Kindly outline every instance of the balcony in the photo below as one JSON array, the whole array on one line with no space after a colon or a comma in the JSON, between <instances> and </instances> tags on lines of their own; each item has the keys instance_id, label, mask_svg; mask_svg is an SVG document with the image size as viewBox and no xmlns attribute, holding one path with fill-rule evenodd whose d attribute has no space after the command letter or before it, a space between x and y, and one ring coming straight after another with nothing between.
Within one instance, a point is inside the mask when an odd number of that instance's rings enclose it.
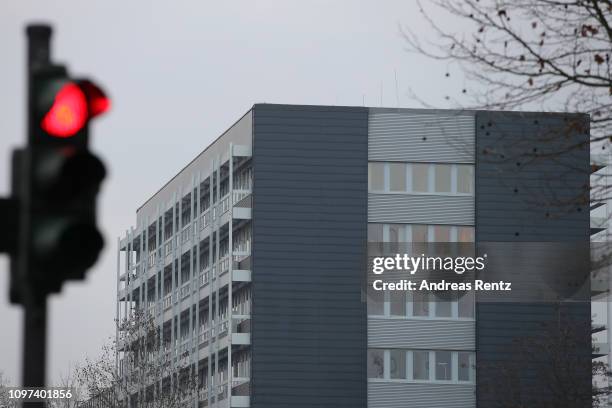
<instances>
[{"instance_id":1,"label":"balcony","mask_svg":"<svg viewBox=\"0 0 612 408\"><path fill-rule=\"evenodd\" d=\"M607 218L605 217L595 217L591 216L590 221L591 235L604 231L607 229Z\"/></svg>"},{"instance_id":2,"label":"balcony","mask_svg":"<svg viewBox=\"0 0 612 408\"><path fill-rule=\"evenodd\" d=\"M241 345L246 346L251 344L251 340L250 333L232 333L232 344L235 345Z\"/></svg>"},{"instance_id":3,"label":"balcony","mask_svg":"<svg viewBox=\"0 0 612 408\"><path fill-rule=\"evenodd\" d=\"M165 310L169 309L172 305L172 295L173 294L169 293L163 297L163 309Z\"/></svg>"},{"instance_id":4,"label":"balcony","mask_svg":"<svg viewBox=\"0 0 612 408\"><path fill-rule=\"evenodd\" d=\"M147 309L146 314L151 317L155 317L158 311L159 311L159 307L156 303L152 303Z\"/></svg>"},{"instance_id":5,"label":"balcony","mask_svg":"<svg viewBox=\"0 0 612 408\"><path fill-rule=\"evenodd\" d=\"M593 343L593 347L592 358L597 358L605 356L609 354L610 352L610 345L607 343Z\"/></svg>"},{"instance_id":6,"label":"balcony","mask_svg":"<svg viewBox=\"0 0 612 408\"><path fill-rule=\"evenodd\" d=\"M212 326L207 324L199 326L198 333L198 344L203 345L207 343L210 338L216 336L221 337L228 333L229 325L229 320L225 319L215 326L214 321Z\"/></svg>"},{"instance_id":7,"label":"balcony","mask_svg":"<svg viewBox=\"0 0 612 408\"><path fill-rule=\"evenodd\" d=\"M172 255L173 245L173 239L171 238L169 239L168 239L164 245L164 251L166 259L170 257Z\"/></svg>"},{"instance_id":8,"label":"balcony","mask_svg":"<svg viewBox=\"0 0 612 408\"><path fill-rule=\"evenodd\" d=\"M229 271L230 259L231 258L227 255L223 256L218 263L219 276Z\"/></svg>"},{"instance_id":9,"label":"balcony","mask_svg":"<svg viewBox=\"0 0 612 408\"><path fill-rule=\"evenodd\" d=\"M208 392L207 385L204 385L204 388L199 391L199 402L204 403L206 407L206 402L211 406L217 407L240 408L250 408L250 396L240 396L232 395L230 401L229 405L226 405L225 401L227 401L227 384L226 382L216 386L213 386L213 390L212 394L221 399L216 400L216 404L212 404L209 400L209 396Z\"/></svg>"},{"instance_id":10,"label":"balcony","mask_svg":"<svg viewBox=\"0 0 612 408\"><path fill-rule=\"evenodd\" d=\"M211 278L212 272L210 267L205 267L205 269L200 273L199 278L199 287L203 287L209 283Z\"/></svg>"},{"instance_id":11,"label":"balcony","mask_svg":"<svg viewBox=\"0 0 612 408\"><path fill-rule=\"evenodd\" d=\"M220 217L228 211L230 207L229 194L226 194L225 196L221 198L217 204L213 207L213 219Z\"/></svg>"},{"instance_id":12,"label":"balcony","mask_svg":"<svg viewBox=\"0 0 612 408\"><path fill-rule=\"evenodd\" d=\"M234 242L233 247L233 252L235 257L245 257L250 255L251 253L252 240L248 239L247 240L239 241Z\"/></svg>"},{"instance_id":13,"label":"balcony","mask_svg":"<svg viewBox=\"0 0 612 408\"><path fill-rule=\"evenodd\" d=\"M230 403L231 408L246 408L250 407L250 397L248 396L233 396L232 394Z\"/></svg>"},{"instance_id":14,"label":"balcony","mask_svg":"<svg viewBox=\"0 0 612 408\"><path fill-rule=\"evenodd\" d=\"M183 299L187 297L190 293L190 282L186 282L180 289L180 291L179 293L180 299Z\"/></svg>"},{"instance_id":15,"label":"balcony","mask_svg":"<svg viewBox=\"0 0 612 408\"><path fill-rule=\"evenodd\" d=\"M147 259L147 264L148 268L152 268L158 263L161 256L162 255L161 248L156 249L150 250Z\"/></svg>"},{"instance_id":16,"label":"balcony","mask_svg":"<svg viewBox=\"0 0 612 408\"><path fill-rule=\"evenodd\" d=\"M181 244L184 245L190 241L191 237L192 230L191 229L191 225L189 224L186 226L185 226L181 232L180 239Z\"/></svg>"},{"instance_id":17,"label":"balcony","mask_svg":"<svg viewBox=\"0 0 612 408\"><path fill-rule=\"evenodd\" d=\"M120 288L118 291L118 296L119 300L124 300L126 298L127 292L127 288L123 287L125 288Z\"/></svg>"},{"instance_id":18,"label":"balcony","mask_svg":"<svg viewBox=\"0 0 612 408\"><path fill-rule=\"evenodd\" d=\"M248 220L252 218L252 197L251 190L234 190L232 196L232 200L233 208L232 212L235 219L243 219Z\"/></svg>"},{"instance_id":19,"label":"balcony","mask_svg":"<svg viewBox=\"0 0 612 408\"><path fill-rule=\"evenodd\" d=\"M202 230L208 226L210 225L212 218L212 213L209 207L208 209L203 212L199 219L199 226L200 230Z\"/></svg>"}]
</instances>

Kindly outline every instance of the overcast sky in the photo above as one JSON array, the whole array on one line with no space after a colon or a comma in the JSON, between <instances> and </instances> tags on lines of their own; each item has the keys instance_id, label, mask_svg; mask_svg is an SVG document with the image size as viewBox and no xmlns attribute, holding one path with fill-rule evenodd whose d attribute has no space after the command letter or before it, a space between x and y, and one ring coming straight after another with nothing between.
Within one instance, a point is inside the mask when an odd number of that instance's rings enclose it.
<instances>
[{"instance_id":1,"label":"overcast sky","mask_svg":"<svg viewBox=\"0 0 612 408\"><path fill-rule=\"evenodd\" d=\"M256 102L308 104L359 105L379 106L382 99L385 106L420 107L407 96L409 88L440 107L445 107L443 96L448 92L457 93L464 85L456 78L444 82L445 66L407 53L398 27L400 23L425 34L428 30L414 2L405 0L331 0L135 1L47 1L22 0L1 2L0 16L0 195L8 194L10 152L25 141L24 97L25 23L44 20L54 24L53 58L68 63L72 73L90 75L104 85L113 100L113 110L93 126L93 145L111 171L103 187L100 218L108 242L104 253L84 283L70 283L51 303L48 379L56 381L73 364L95 355L114 332L116 292L116 238L135 222L135 209ZM21 340L21 310L8 304L8 278L6 258L0 256L0 369L16 383L20 378ZM395 71L399 90L396 95Z\"/></svg>"}]
</instances>

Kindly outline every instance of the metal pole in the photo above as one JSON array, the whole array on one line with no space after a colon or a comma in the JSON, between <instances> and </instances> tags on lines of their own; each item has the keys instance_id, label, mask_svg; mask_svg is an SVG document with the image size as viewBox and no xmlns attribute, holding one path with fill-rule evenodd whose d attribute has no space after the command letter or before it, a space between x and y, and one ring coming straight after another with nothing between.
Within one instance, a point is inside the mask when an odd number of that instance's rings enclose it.
<instances>
[{"instance_id":1,"label":"metal pole","mask_svg":"<svg viewBox=\"0 0 612 408\"><path fill-rule=\"evenodd\" d=\"M24 336L23 361L23 379L22 383L24 388L45 386L46 338L47 303L45 297L41 300L34 299L32 295L26 302L25 307ZM26 402L23 407L36 408L45 408L45 402Z\"/></svg>"},{"instance_id":2,"label":"metal pole","mask_svg":"<svg viewBox=\"0 0 612 408\"><path fill-rule=\"evenodd\" d=\"M37 387L45 387L46 356L47 303L46 295L41 295L32 287L31 282L23 282L24 303L24 336L22 384L24 388ZM47 25L28 25L26 30L28 45L27 76L28 96L28 112L31 101L31 72L37 67L49 64L50 60L50 42L52 31L51 27ZM22 406L32 408L43 408L47 405L43 402L25 402Z\"/></svg>"},{"instance_id":3,"label":"metal pole","mask_svg":"<svg viewBox=\"0 0 612 408\"><path fill-rule=\"evenodd\" d=\"M50 42L52 33L52 29L49 25L41 24L35 25L28 25L26 29L28 44L28 70L40 66L48 65L50 62Z\"/></svg>"}]
</instances>

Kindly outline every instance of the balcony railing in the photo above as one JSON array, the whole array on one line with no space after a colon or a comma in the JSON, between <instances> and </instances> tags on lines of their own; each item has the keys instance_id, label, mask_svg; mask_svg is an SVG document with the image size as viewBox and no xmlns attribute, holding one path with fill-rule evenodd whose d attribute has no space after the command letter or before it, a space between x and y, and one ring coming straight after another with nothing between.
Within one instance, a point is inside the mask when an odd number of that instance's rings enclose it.
<instances>
[{"instance_id":1,"label":"balcony railing","mask_svg":"<svg viewBox=\"0 0 612 408\"><path fill-rule=\"evenodd\" d=\"M207 341L210 337L210 335L211 333L209 328L205 326L200 326L200 333L198 337L198 343L201 344Z\"/></svg>"},{"instance_id":2,"label":"balcony railing","mask_svg":"<svg viewBox=\"0 0 612 408\"><path fill-rule=\"evenodd\" d=\"M148 316L153 317L156 315L156 306L157 305L153 304L149 306L147 312Z\"/></svg>"},{"instance_id":3,"label":"balcony railing","mask_svg":"<svg viewBox=\"0 0 612 408\"><path fill-rule=\"evenodd\" d=\"M228 330L229 326L229 321L226 319L220 323L219 328L219 335L220 335Z\"/></svg>"},{"instance_id":4,"label":"balcony railing","mask_svg":"<svg viewBox=\"0 0 612 408\"><path fill-rule=\"evenodd\" d=\"M181 235L181 243L184 244L190 240L191 238L191 225L188 225L182 230Z\"/></svg>"},{"instance_id":5,"label":"balcony railing","mask_svg":"<svg viewBox=\"0 0 612 408\"><path fill-rule=\"evenodd\" d=\"M165 243L164 248L165 256L168 257L171 255L172 255L173 246L173 242L172 238Z\"/></svg>"},{"instance_id":6,"label":"balcony railing","mask_svg":"<svg viewBox=\"0 0 612 408\"><path fill-rule=\"evenodd\" d=\"M226 194L213 209L213 218L219 217L229 210L230 204L229 198L229 194Z\"/></svg>"},{"instance_id":7,"label":"balcony railing","mask_svg":"<svg viewBox=\"0 0 612 408\"><path fill-rule=\"evenodd\" d=\"M199 219L200 225L200 230L202 230L210 224L212 217L210 209L207 209L200 217L200 221Z\"/></svg>"},{"instance_id":8,"label":"balcony railing","mask_svg":"<svg viewBox=\"0 0 612 408\"><path fill-rule=\"evenodd\" d=\"M233 189L232 200L232 204L235 205L247 197L251 195L251 193L252 193L250 189L235 189L234 191ZM248 205L250 207L250 203L247 203Z\"/></svg>"},{"instance_id":9,"label":"balcony railing","mask_svg":"<svg viewBox=\"0 0 612 408\"><path fill-rule=\"evenodd\" d=\"M212 327L207 325L203 325L199 326L198 343L201 344L209 340L211 336L220 335L227 332L229 328L229 321L226 317L220 324L216 325L213 324Z\"/></svg>"},{"instance_id":10,"label":"balcony railing","mask_svg":"<svg viewBox=\"0 0 612 408\"><path fill-rule=\"evenodd\" d=\"M188 282L181 287L180 292L180 297L181 299L189 295L190 291L190 283Z\"/></svg>"},{"instance_id":11,"label":"balcony railing","mask_svg":"<svg viewBox=\"0 0 612 408\"><path fill-rule=\"evenodd\" d=\"M172 306L172 294L170 293L166 295L163 300L163 308L166 309Z\"/></svg>"},{"instance_id":12,"label":"balcony railing","mask_svg":"<svg viewBox=\"0 0 612 408\"><path fill-rule=\"evenodd\" d=\"M222 257L218 263L219 269L219 274L222 274L228 271L229 270L230 258L230 257L226 255L227 256Z\"/></svg>"},{"instance_id":13,"label":"balcony railing","mask_svg":"<svg viewBox=\"0 0 612 408\"><path fill-rule=\"evenodd\" d=\"M250 239L243 241L237 241L233 243L233 248L235 255L242 255L244 256L250 254L251 250L251 244L252 242Z\"/></svg>"},{"instance_id":14,"label":"balcony railing","mask_svg":"<svg viewBox=\"0 0 612 408\"><path fill-rule=\"evenodd\" d=\"M211 270L210 268L206 268L200 273L199 282L200 287L204 286L209 283L211 274Z\"/></svg>"}]
</instances>

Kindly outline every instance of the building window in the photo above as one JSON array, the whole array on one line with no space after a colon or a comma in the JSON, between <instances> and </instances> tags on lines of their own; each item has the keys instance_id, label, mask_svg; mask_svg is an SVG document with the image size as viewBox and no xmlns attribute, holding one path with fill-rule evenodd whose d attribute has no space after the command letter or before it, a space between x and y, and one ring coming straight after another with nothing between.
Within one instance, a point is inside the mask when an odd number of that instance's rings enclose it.
<instances>
[{"instance_id":1,"label":"building window","mask_svg":"<svg viewBox=\"0 0 612 408\"><path fill-rule=\"evenodd\" d=\"M408 293L401 291L372 291L368 295L367 311L369 316L417 318L474 319L474 293L459 294L462 296L445 296L449 293L442 293L438 296L424 291L415 291ZM455 247L451 244L462 240L468 242L473 242L475 228L466 226L399 224L390 224L370 223L368 227L368 239L371 250L374 243L379 243L378 251L383 249L392 253L412 252L418 255L425 253L432 255L432 250L440 250L440 256L444 256ZM465 248L473 252L472 246L458 245L461 254ZM401 245L405 241L411 242L412 248ZM443 243L442 248L436 243Z\"/></svg>"},{"instance_id":2,"label":"building window","mask_svg":"<svg viewBox=\"0 0 612 408\"><path fill-rule=\"evenodd\" d=\"M434 164L435 172L435 192L440 193L451 193L451 165L445 164Z\"/></svg>"},{"instance_id":3,"label":"building window","mask_svg":"<svg viewBox=\"0 0 612 408\"><path fill-rule=\"evenodd\" d=\"M411 242L415 243L438 242L474 242L474 227L468 226L436 225L400 224L388 224L368 223L368 242Z\"/></svg>"},{"instance_id":4,"label":"building window","mask_svg":"<svg viewBox=\"0 0 612 408\"><path fill-rule=\"evenodd\" d=\"M452 355L450 351L435 351L435 379L447 381L452 379Z\"/></svg>"},{"instance_id":5,"label":"building window","mask_svg":"<svg viewBox=\"0 0 612 408\"><path fill-rule=\"evenodd\" d=\"M406 179L406 163L390 163L389 166L390 184L389 182L390 191L395 192L407 192Z\"/></svg>"},{"instance_id":6,"label":"building window","mask_svg":"<svg viewBox=\"0 0 612 408\"><path fill-rule=\"evenodd\" d=\"M368 235L368 242L372 242L377 243L383 242L383 224L379 224L369 223L368 226L367 237Z\"/></svg>"},{"instance_id":7,"label":"building window","mask_svg":"<svg viewBox=\"0 0 612 408\"><path fill-rule=\"evenodd\" d=\"M383 291L371 290L368 295L367 302L367 311L368 315L385 315L384 311L385 299L384 300L385 292Z\"/></svg>"},{"instance_id":8,"label":"building window","mask_svg":"<svg viewBox=\"0 0 612 408\"><path fill-rule=\"evenodd\" d=\"M370 162L368 180L369 192L414 193L459 194L474 194L474 166L462 164L430 163L375 162Z\"/></svg>"},{"instance_id":9,"label":"building window","mask_svg":"<svg viewBox=\"0 0 612 408\"><path fill-rule=\"evenodd\" d=\"M474 380L475 363L474 360L474 353L468 352L458 352L458 381L466 381L473 382Z\"/></svg>"},{"instance_id":10,"label":"building window","mask_svg":"<svg viewBox=\"0 0 612 408\"><path fill-rule=\"evenodd\" d=\"M401 224L390 224L389 227L389 242L403 242L405 241L404 236L405 238L405 225Z\"/></svg>"},{"instance_id":11,"label":"building window","mask_svg":"<svg viewBox=\"0 0 612 408\"><path fill-rule=\"evenodd\" d=\"M393 316L406 316L406 291L399 291L395 290L390 292L390 314Z\"/></svg>"},{"instance_id":12,"label":"building window","mask_svg":"<svg viewBox=\"0 0 612 408\"><path fill-rule=\"evenodd\" d=\"M413 351L413 380L430 380L429 371L429 351Z\"/></svg>"},{"instance_id":13,"label":"building window","mask_svg":"<svg viewBox=\"0 0 612 408\"><path fill-rule=\"evenodd\" d=\"M415 192L429 192L429 164L415 163L412 166L412 190Z\"/></svg>"},{"instance_id":14,"label":"building window","mask_svg":"<svg viewBox=\"0 0 612 408\"><path fill-rule=\"evenodd\" d=\"M385 191L385 172L384 170L385 164L380 162L370 162L369 165L369 191Z\"/></svg>"},{"instance_id":15,"label":"building window","mask_svg":"<svg viewBox=\"0 0 612 408\"><path fill-rule=\"evenodd\" d=\"M412 242L428 242L428 226L426 225L412 225Z\"/></svg>"},{"instance_id":16,"label":"building window","mask_svg":"<svg viewBox=\"0 0 612 408\"><path fill-rule=\"evenodd\" d=\"M474 165L457 165L457 192L459 193L474 194Z\"/></svg>"},{"instance_id":17,"label":"building window","mask_svg":"<svg viewBox=\"0 0 612 408\"><path fill-rule=\"evenodd\" d=\"M452 316L452 304L450 300L439 296L435 296L436 300L435 305L435 316L444 318ZM442 295L448 295L448 293L443 293Z\"/></svg>"},{"instance_id":18,"label":"building window","mask_svg":"<svg viewBox=\"0 0 612 408\"><path fill-rule=\"evenodd\" d=\"M474 318L474 291L469 291L464 293L459 293L458 302L458 316L461 318Z\"/></svg>"},{"instance_id":19,"label":"building window","mask_svg":"<svg viewBox=\"0 0 612 408\"><path fill-rule=\"evenodd\" d=\"M475 352L469 351L423 350L389 349L368 349L368 378L378 380L396 380L427 382L475 383Z\"/></svg>"},{"instance_id":20,"label":"building window","mask_svg":"<svg viewBox=\"0 0 612 408\"><path fill-rule=\"evenodd\" d=\"M429 293L425 291L414 291L413 294L413 316L429 316Z\"/></svg>"},{"instance_id":21,"label":"building window","mask_svg":"<svg viewBox=\"0 0 612 408\"><path fill-rule=\"evenodd\" d=\"M390 350L390 379L406 379L406 350Z\"/></svg>"},{"instance_id":22,"label":"building window","mask_svg":"<svg viewBox=\"0 0 612 408\"><path fill-rule=\"evenodd\" d=\"M406 230L405 225L399 224L388 224L388 239L384 240L392 245L386 246L392 252L399 252L404 250L400 245L400 243L405 241L405 232Z\"/></svg>"},{"instance_id":23,"label":"building window","mask_svg":"<svg viewBox=\"0 0 612 408\"><path fill-rule=\"evenodd\" d=\"M368 349L368 360L367 364L368 378L384 378L384 350L378 349Z\"/></svg>"},{"instance_id":24,"label":"building window","mask_svg":"<svg viewBox=\"0 0 612 408\"><path fill-rule=\"evenodd\" d=\"M475 241L474 232L474 228L472 227L458 227L457 230L457 241L460 242L473 242Z\"/></svg>"},{"instance_id":25,"label":"building window","mask_svg":"<svg viewBox=\"0 0 612 408\"><path fill-rule=\"evenodd\" d=\"M434 241L436 242L440 242L444 243L451 242L451 227L449 226L437 225L435 226L434 227Z\"/></svg>"}]
</instances>

